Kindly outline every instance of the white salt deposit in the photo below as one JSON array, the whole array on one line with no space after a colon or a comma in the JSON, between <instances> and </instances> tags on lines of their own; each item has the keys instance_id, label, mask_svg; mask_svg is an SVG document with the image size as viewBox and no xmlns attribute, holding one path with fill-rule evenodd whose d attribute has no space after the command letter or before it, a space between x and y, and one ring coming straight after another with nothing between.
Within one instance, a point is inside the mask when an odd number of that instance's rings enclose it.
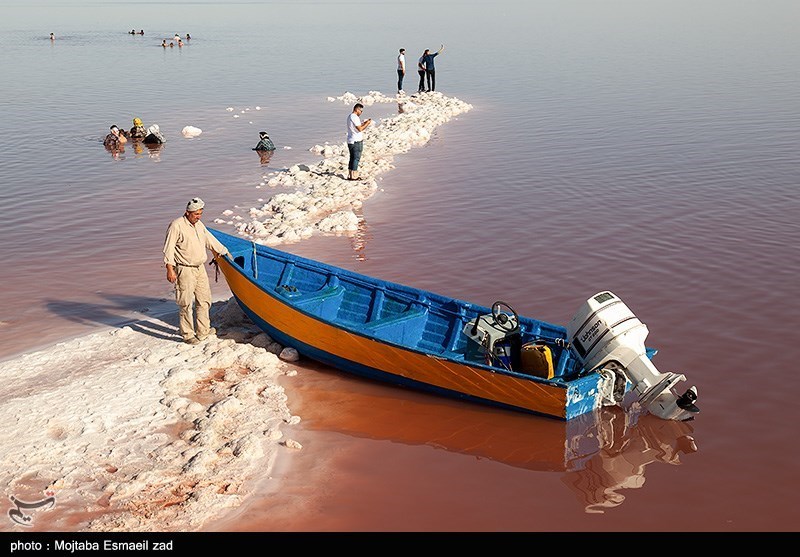
<instances>
[{"instance_id":1,"label":"white salt deposit","mask_svg":"<svg viewBox=\"0 0 800 557\"><path fill-rule=\"evenodd\" d=\"M192 126L186 126L182 129L182 133L184 137L189 138L196 137L202 133L202 129Z\"/></svg>"}]
</instances>

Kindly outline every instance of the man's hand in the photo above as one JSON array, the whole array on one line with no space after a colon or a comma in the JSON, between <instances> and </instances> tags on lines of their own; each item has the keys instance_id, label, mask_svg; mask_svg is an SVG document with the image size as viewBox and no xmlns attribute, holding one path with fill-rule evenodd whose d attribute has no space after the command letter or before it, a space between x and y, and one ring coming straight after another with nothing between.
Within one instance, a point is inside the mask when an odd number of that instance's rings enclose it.
<instances>
[{"instance_id":1,"label":"man's hand","mask_svg":"<svg viewBox=\"0 0 800 557\"><path fill-rule=\"evenodd\" d=\"M177 274L175 271L173 266L169 265L167 265L167 280L171 283L175 283L177 279Z\"/></svg>"}]
</instances>

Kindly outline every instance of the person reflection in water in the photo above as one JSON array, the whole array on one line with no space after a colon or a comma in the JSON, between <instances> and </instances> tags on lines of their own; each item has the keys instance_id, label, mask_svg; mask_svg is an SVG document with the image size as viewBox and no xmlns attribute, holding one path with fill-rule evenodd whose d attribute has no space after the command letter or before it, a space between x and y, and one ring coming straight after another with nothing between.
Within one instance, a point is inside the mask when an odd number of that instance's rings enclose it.
<instances>
[{"instance_id":1,"label":"person reflection in water","mask_svg":"<svg viewBox=\"0 0 800 557\"><path fill-rule=\"evenodd\" d=\"M355 210L354 212L358 220L357 228L351 237L351 246L356 255L355 258L358 261L366 261L367 257L365 251L368 239L368 227L365 218L360 210Z\"/></svg>"},{"instance_id":2,"label":"person reflection in water","mask_svg":"<svg viewBox=\"0 0 800 557\"><path fill-rule=\"evenodd\" d=\"M270 162L271 158L274 153L274 151L265 151L261 150L263 151L257 151L258 154L260 158L260 164L263 165L268 165Z\"/></svg>"},{"instance_id":3,"label":"person reflection in water","mask_svg":"<svg viewBox=\"0 0 800 557\"><path fill-rule=\"evenodd\" d=\"M148 151L148 155L150 159L152 159L156 161L160 160L160 155L164 144L144 144Z\"/></svg>"},{"instance_id":4,"label":"person reflection in water","mask_svg":"<svg viewBox=\"0 0 800 557\"><path fill-rule=\"evenodd\" d=\"M112 159L118 160L120 159L124 159L124 155L125 151L124 147L113 148L113 147L106 146L105 148L107 152L111 155Z\"/></svg>"}]
</instances>

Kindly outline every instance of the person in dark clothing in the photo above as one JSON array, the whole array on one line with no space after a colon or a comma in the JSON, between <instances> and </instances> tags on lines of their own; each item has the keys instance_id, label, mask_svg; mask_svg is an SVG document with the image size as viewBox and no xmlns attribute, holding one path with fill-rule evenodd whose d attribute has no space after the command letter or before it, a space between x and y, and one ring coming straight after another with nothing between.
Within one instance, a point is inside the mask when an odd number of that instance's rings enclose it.
<instances>
[{"instance_id":1,"label":"person in dark clothing","mask_svg":"<svg viewBox=\"0 0 800 557\"><path fill-rule=\"evenodd\" d=\"M157 144L163 144L166 140L161 132L159 126L156 124L152 124L147 130L148 133L143 140L143 143L152 145Z\"/></svg>"},{"instance_id":2,"label":"person in dark clothing","mask_svg":"<svg viewBox=\"0 0 800 557\"><path fill-rule=\"evenodd\" d=\"M274 151L276 148L274 144L271 140L268 135L266 131L260 131L259 134L260 139L257 145L252 150L259 151Z\"/></svg>"},{"instance_id":3,"label":"person in dark clothing","mask_svg":"<svg viewBox=\"0 0 800 557\"><path fill-rule=\"evenodd\" d=\"M424 63L425 57L429 53L429 49L425 49L418 61L418 70L419 78L418 91L419 93L424 92L425 84L425 80L426 72Z\"/></svg>"},{"instance_id":4,"label":"person in dark clothing","mask_svg":"<svg viewBox=\"0 0 800 557\"><path fill-rule=\"evenodd\" d=\"M435 69L434 58L440 54L444 48L443 43L437 52L433 53L426 49L426 53L423 57L425 70L427 79L427 91L435 91Z\"/></svg>"},{"instance_id":5,"label":"person in dark clothing","mask_svg":"<svg viewBox=\"0 0 800 557\"><path fill-rule=\"evenodd\" d=\"M262 130L259 134L260 139L257 145L252 149L259 154L261 165L268 165L274 152L276 148L266 132Z\"/></svg>"}]
</instances>

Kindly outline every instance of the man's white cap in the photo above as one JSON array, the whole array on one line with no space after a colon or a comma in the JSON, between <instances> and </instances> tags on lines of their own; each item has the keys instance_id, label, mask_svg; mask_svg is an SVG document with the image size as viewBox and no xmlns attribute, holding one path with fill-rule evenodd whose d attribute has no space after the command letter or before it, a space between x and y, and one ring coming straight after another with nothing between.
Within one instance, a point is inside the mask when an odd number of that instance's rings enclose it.
<instances>
[{"instance_id":1,"label":"man's white cap","mask_svg":"<svg viewBox=\"0 0 800 557\"><path fill-rule=\"evenodd\" d=\"M186 208L187 212L193 212L203 208L205 204L203 200L199 197L195 197L190 200Z\"/></svg>"}]
</instances>

